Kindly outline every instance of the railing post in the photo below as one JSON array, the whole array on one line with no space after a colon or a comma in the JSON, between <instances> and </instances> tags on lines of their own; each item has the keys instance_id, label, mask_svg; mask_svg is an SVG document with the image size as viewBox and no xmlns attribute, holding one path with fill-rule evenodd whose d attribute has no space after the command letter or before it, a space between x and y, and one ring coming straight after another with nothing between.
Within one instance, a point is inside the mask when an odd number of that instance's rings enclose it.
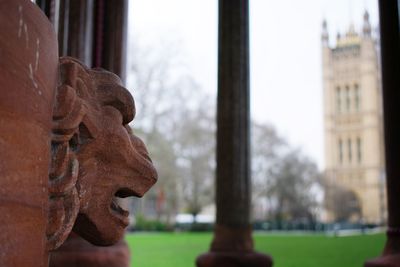
<instances>
[{"instance_id":1,"label":"railing post","mask_svg":"<svg viewBox=\"0 0 400 267\"><path fill-rule=\"evenodd\" d=\"M210 252L202 255L197 260L197 266L202 267L220 266L229 267L244 266L248 267L252 266L263 267L272 266L272 259L268 256L254 252L250 221L251 182L250 177L250 143L249 128L250 122L249 89L249 0L219 0L219 36L218 79L217 136L217 162L216 195L217 215L213 241Z\"/></svg>"},{"instance_id":2,"label":"railing post","mask_svg":"<svg viewBox=\"0 0 400 267\"><path fill-rule=\"evenodd\" d=\"M365 267L400 267L400 167L399 163L400 149L400 125L398 121L400 110L400 55L399 4L399 0L379 0L380 27L381 45L383 98L384 124L385 148L388 206L388 220L387 241L382 256L376 259L366 262Z\"/></svg>"}]
</instances>

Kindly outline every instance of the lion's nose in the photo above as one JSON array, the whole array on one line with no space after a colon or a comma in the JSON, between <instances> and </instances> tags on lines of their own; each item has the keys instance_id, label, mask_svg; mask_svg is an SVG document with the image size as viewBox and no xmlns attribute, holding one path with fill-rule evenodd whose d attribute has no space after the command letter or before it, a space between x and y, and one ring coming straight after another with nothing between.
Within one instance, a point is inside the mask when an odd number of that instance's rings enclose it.
<instances>
[{"instance_id":1,"label":"lion's nose","mask_svg":"<svg viewBox=\"0 0 400 267\"><path fill-rule=\"evenodd\" d=\"M131 140L134 147L139 154L140 152L140 155L149 161L152 162L151 158L150 157L146 147L143 141L138 137L133 134L131 134Z\"/></svg>"},{"instance_id":2,"label":"lion's nose","mask_svg":"<svg viewBox=\"0 0 400 267\"><path fill-rule=\"evenodd\" d=\"M133 146L134 150L133 152L134 154L132 158L132 164L136 172L140 175L141 179L141 188L140 192L137 192L140 197L151 188L158 179L158 175L156 170L152 162L145 145L141 139L136 136L132 134L131 139Z\"/></svg>"}]
</instances>

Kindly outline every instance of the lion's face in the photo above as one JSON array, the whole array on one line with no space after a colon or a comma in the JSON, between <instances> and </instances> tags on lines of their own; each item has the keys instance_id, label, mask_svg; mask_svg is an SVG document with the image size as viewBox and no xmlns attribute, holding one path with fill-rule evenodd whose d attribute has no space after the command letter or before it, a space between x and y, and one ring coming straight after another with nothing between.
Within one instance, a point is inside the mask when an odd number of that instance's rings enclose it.
<instances>
[{"instance_id":1,"label":"lion's face","mask_svg":"<svg viewBox=\"0 0 400 267\"><path fill-rule=\"evenodd\" d=\"M79 104L70 105L72 110L76 110L77 116L71 111L65 120L76 128L75 133L69 141L70 150L73 151L79 164L76 186L79 200L79 210L73 230L92 243L98 245L110 245L121 239L125 229L129 222L128 217L129 213L121 208L116 201L116 197L142 196L157 181L157 174L146 149L142 141L131 132L128 123L133 120L135 112L133 98L125 88L121 86L118 77L102 70L87 70L83 73L77 74L76 81L68 81L68 87L75 87L77 97L61 96L59 101L65 101L69 99L79 99L78 103L84 108L73 108ZM59 103L61 112L64 106ZM78 119L68 121L69 117ZM73 73L76 70L69 70Z\"/></svg>"},{"instance_id":2,"label":"lion's face","mask_svg":"<svg viewBox=\"0 0 400 267\"><path fill-rule=\"evenodd\" d=\"M74 229L78 233L83 237L98 245L108 245L120 240L129 222L128 218L129 212L122 209L118 204L115 197L127 197L132 196L141 197L156 181L157 174L151 162L146 149L142 141L131 133L128 123L128 115L123 113L126 108L134 109L133 98L131 103L121 103L126 105L123 109L111 103L89 113L87 119L92 121L95 125L86 124L84 118L81 133L90 136L86 144L82 144L77 153L77 157L80 164L77 186L80 200L80 209ZM115 83L114 85L105 85L102 90L108 90L107 86L114 86L113 90L119 94L129 94L126 89ZM94 137L89 133L94 125L96 133Z\"/></svg>"}]
</instances>

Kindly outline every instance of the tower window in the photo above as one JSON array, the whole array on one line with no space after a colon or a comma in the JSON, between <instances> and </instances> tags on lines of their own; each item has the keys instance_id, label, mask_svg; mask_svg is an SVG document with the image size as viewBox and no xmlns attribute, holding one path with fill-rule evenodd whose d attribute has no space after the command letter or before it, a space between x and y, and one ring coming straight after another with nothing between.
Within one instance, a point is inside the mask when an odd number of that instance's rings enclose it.
<instances>
[{"instance_id":1,"label":"tower window","mask_svg":"<svg viewBox=\"0 0 400 267\"><path fill-rule=\"evenodd\" d=\"M355 110L358 111L360 110L360 89L358 85L359 84L355 84L354 86L355 92L355 97L354 95L355 99L354 103L355 105Z\"/></svg>"},{"instance_id":2,"label":"tower window","mask_svg":"<svg viewBox=\"0 0 400 267\"><path fill-rule=\"evenodd\" d=\"M351 103L350 90L349 86L346 86L345 90L346 104L346 111L350 111Z\"/></svg>"},{"instance_id":3,"label":"tower window","mask_svg":"<svg viewBox=\"0 0 400 267\"><path fill-rule=\"evenodd\" d=\"M362 144L361 139L362 138L358 137L356 143L357 141L357 157L358 163L361 163L362 159Z\"/></svg>"},{"instance_id":4,"label":"tower window","mask_svg":"<svg viewBox=\"0 0 400 267\"><path fill-rule=\"evenodd\" d=\"M338 87L336 87L336 109L339 114L341 111L342 102L341 99L341 89L338 85Z\"/></svg>"},{"instance_id":5,"label":"tower window","mask_svg":"<svg viewBox=\"0 0 400 267\"><path fill-rule=\"evenodd\" d=\"M343 162L343 143L342 139L339 139L338 143L339 161L341 165Z\"/></svg>"},{"instance_id":6,"label":"tower window","mask_svg":"<svg viewBox=\"0 0 400 267\"><path fill-rule=\"evenodd\" d=\"M348 158L350 164L352 161L352 143L350 137L347 141L348 151Z\"/></svg>"}]
</instances>

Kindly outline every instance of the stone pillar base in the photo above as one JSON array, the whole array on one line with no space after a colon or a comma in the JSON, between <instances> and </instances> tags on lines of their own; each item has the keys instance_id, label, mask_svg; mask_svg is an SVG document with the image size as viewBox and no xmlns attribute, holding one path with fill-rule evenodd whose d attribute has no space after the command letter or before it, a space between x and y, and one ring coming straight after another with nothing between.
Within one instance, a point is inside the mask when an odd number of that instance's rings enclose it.
<instances>
[{"instance_id":1,"label":"stone pillar base","mask_svg":"<svg viewBox=\"0 0 400 267\"><path fill-rule=\"evenodd\" d=\"M396 254L398 255L385 255L375 259L367 261L364 266L367 267L400 267L400 254Z\"/></svg>"},{"instance_id":2,"label":"stone pillar base","mask_svg":"<svg viewBox=\"0 0 400 267\"><path fill-rule=\"evenodd\" d=\"M114 245L109 247L104 247L94 246L79 236L73 233L72 233L61 247L55 251L51 252L49 267L130 267L130 256L129 249L125 241L121 241Z\"/></svg>"},{"instance_id":3,"label":"stone pillar base","mask_svg":"<svg viewBox=\"0 0 400 267\"><path fill-rule=\"evenodd\" d=\"M270 267L273 265L272 258L267 255L255 252L211 252L206 253L199 256L196 261L196 266L199 267Z\"/></svg>"},{"instance_id":4,"label":"stone pillar base","mask_svg":"<svg viewBox=\"0 0 400 267\"><path fill-rule=\"evenodd\" d=\"M400 267L400 230L398 229L389 229L387 233L387 241L382 256L378 257L378 258L367 261L364 266L367 267Z\"/></svg>"},{"instance_id":5,"label":"stone pillar base","mask_svg":"<svg viewBox=\"0 0 400 267\"><path fill-rule=\"evenodd\" d=\"M233 227L216 224L214 232L214 239L211 245L211 251L201 255L197 258L196 263L197 267L270 267L273 265L273 261L270 256L253 251L253 240L251 234L252 231L250 226L246 227Z\"/></svg>"}]
</instances>

